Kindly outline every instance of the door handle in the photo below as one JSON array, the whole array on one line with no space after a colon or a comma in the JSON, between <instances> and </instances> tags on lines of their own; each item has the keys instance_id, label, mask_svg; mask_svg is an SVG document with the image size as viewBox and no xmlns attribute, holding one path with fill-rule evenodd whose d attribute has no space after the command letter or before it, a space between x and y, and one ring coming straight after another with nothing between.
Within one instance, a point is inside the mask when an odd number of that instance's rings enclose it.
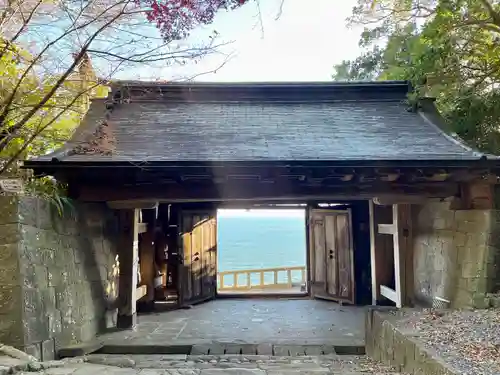
<instances>
[{"instance_id":1,"label":"door handle","mask_svg":"<svg viewBox=\"0 0 500 375\"><path fill-rule=\"evenodd\" d=\"M329 250L329 254L332 255L333 255L334 251L333 250Z\"/></svg>"},{"instance_id":2,"label":"door handle","mask_svg":"<svg viewBox=\"0 0 500 375\"><path fill-rule=\"evenodd\" d=\"M199 257L196 257L192 260L195 261L199 261Z\"/></svg>"},{"instance_id":3,"label":"door handle","mask_svg":"<svg viewBox=\"0 0 500 375\"><path fill-rule=\"evenodd\" d=\"M334 258L333 255L329 255L329 258L332 259Z\"/></svg>"}]
</instances>

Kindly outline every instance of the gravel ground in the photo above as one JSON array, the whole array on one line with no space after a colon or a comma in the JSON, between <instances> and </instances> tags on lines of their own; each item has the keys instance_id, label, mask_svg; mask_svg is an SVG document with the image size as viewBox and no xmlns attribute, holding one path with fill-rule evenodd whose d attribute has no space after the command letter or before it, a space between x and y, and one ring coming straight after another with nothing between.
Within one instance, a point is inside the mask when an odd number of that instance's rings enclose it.
<instances>
[{"instance_id":1,"label":"gravel ground","mask_svg":"<svg viewBox=\"0 0 500 375\"><path fill-rule=\"evenodd\" d=\"M488 310L467 310L449 311L427 310L403 314L396 324L400 328L407 330L412 329L416 335L426 346L435 351L447 362L453 366L460 373L471 375L500 375L500 309L490 309Z\"/></svg>"}]
</instances>

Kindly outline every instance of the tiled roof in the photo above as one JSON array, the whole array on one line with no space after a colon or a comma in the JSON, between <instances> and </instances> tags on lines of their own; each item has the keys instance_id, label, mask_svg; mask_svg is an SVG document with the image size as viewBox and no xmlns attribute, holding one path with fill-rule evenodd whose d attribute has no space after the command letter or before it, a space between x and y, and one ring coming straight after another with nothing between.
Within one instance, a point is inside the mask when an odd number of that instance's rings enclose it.
<instances>
[{"instance_id":1,"label":"tiled roof","mask_svg":"<svg viewBox=\"0 0 500 375\"><path fill-rule=\"evenodd\" d=\"M119 98L115 91L114 103L95 101L72 142L56 153L39 158L35 161L58 159L62 161L131 161L202 162L252 161L443 160L479 159L480 155L447 135L433 122L436 114L427 115L425 110L411 110L405 100L409 85L399 82L388 83L314 84L300 83L278 84L203 84L151 85L135 83L124 86Z\"/></svg>"}]
</instances>

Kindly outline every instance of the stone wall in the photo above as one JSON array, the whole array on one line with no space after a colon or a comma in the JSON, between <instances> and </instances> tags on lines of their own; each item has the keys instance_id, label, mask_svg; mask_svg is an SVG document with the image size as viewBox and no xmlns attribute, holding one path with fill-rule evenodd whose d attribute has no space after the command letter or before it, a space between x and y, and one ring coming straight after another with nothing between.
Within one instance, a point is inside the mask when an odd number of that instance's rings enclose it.
<instances>
[{"instance_id":1,"label":"stone wall","mask_svg":"<svg viewBox=\"0 0 500 375\"><path fill-rule=\"evenodd\" d=\"M387 365L394 367L395 371L407 374L420 375L451 375L468 373L446 362L438 353L418 337L417 330L413 328L414 324L410 324L405 326L397 323L406 316L411 316L413 312L404 310L394 311L391 309L377 307L369 309L366 314L365 335L366 354L375 360Z\"/></svg>"},{"instance_id":2,"label":"stone wall","mask_svg":"<svg viewBox=\"0 0 500 375\"><path fill-rule=\"evenodd\" d=\"M500 272L498 268L500 251L500 211L492 210L449 210L449 203L431 203L424 206L413 206L414 274L415 279L414 292L417 304L430 305L433 297L440 297L450 300L453 307L475 307L482 308L488 306L487 293L498 292Z\"/></svg>"},{"instance_id":3,"label":"stone wall","mask_svg":"<svg viewBox=\"0 0 500 375\"><path fill-rule=\"evenodd\" d=\"M39 199L0 196L0 342L17 347L44 360L53 359L55 350L62 346L92 339L97 333L113 325L114 302L117 297L118 279L118 262L116 247L117 220L112 211L104 205L77 205L62 216L48 203Z\"/></svg>"}]
</instances>

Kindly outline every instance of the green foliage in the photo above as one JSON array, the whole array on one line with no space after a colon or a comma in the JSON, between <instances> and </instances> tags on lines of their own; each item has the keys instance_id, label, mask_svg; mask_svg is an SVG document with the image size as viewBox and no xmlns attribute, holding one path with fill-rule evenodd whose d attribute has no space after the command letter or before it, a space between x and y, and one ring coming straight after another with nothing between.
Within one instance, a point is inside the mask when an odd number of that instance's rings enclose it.
<instances>
[{"instance_id":1,"label":"green foliage","mask_svg":"<svg viewBox=\"0 0 500 375\"><path fill-rule=\"evenodd\" d=\"M25 187L25 194L32 195L39 197L48 201L55 210L56 213L61 217L65 214L73 214L75 209L71 199L66 196L66 186L58 182L54 179L50 177L43 177L39 178L28 178Z\"/></svg>"},{"instance_id":2,"label":"green foliage","mask_svg":"<svg viewBox=\"0 0 500 375\"><path fill-rule=\"evenodd\" d=\"M0 58L0 113L5 112L6 116L0 120L1 130L8 130L26 116L28 116L16 134L0 152L0 159L7 160L14 158L21 160L34 155L40 155L59 147L66 141L80 122L87 109L83 100L86 95L95 96L102 96L107 90L99 86L90 89L82 88L82 81L73 75L63 82L46 103L40 105L41 100L57 83L59 76L42 76L36 73L36 69L31 67L32 60L30 55L16 46L6 46L0 42L0 51L6 51ZM32 115L28 115L33 109L37 109Z\"/></svg>"},{"instance_id":3,"label":"green foliage","mask_svg":"<svg viewBox=\"0 0 500 375\"><path fill-rule=\"evenodd\" d=\"M377 28L367 29L361 36L360 45L367 50L355 60L343 62L335 67L333 78L337 80L394 79L410 80L418 93L435 96L437 105L452 130L473 146L487 152L500 154L500 90L500 5L498 1L470 0L412 1L408 0L386 1L360 0L360 6L355 9L353 20L360 23L367 19L367 9L373 9L372 17L378 16L382 23ZM422 9L424 5L426 13L422 16ZM381 40L386 42L381 46Z\"/></svg>"},{"instance_id":4,"label":"green foliage","mask_svg":"<svg viewBox=\"0 0 500 375\"><path fill-rule=\"evenodd\" d=\"M30 54L13 44L0 39L0 175L23 176L19 169L21 161L29 157L44 154L60 147L71 135L82 119L88 108L90 98L107 96L107 88L97 84L97 80L91 73L88 80L83 81L79 71L75 72L60 83L60 76L39 73ZM65 188L48 177L26 179L27 193L37 195L49 201L61 216L65 208L70 206L70 202L65 196ZM50 98L42 104L43 99L49 94ZM17 128L16 132L11 130Z\"/></svg>"}]
</instances>

